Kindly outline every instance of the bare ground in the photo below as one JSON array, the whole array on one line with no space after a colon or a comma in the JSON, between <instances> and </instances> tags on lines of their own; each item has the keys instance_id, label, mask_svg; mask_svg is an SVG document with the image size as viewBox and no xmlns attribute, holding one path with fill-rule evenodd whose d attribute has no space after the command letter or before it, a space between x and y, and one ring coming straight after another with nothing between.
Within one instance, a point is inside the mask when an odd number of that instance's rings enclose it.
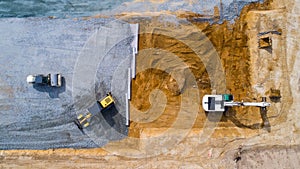
<instances>
[{"instance_id":1,"label":"bare ground","mask_svg":"<svg viewBox=\"0 0 300 169\"><path fill-rule=\"evenodd\" d=\"M256 101L262 96L270 96L270 89L275 88L281 90L281 101L273 102L266 116L261 115L258 108L234 108L224 115L212 135L203 143L201 139L203 127L206 123L207 116L200 106L193 128L186 137L167 151L154 157L140 158L131 158L124 155L117 155L122 153L137 154L149 144L138 139L132 142L126 139L120 142L113 142L103 148L80 150L64 149L40 151L27 150L21 151L13 150L0 152L1 167L8 168L66 168L70 167L87 168L229 168L299 168L299 125L298 118L299 105L297 101L300 97L299 92L299 59L297 55L300 47L297 43L299 22L299 15L296 1L291 2L285 1L284 3L274 0L261 5L251 4L244 9L240 17L234 24L226 23L220 24L194 23L212 42L223 63L226 75L226 92L233 94L237 100ZM163 112L159 118L149 123L142 123L132 122L129 132L129 138L139 138L155 136L165 132L174 122L179 108L181 95L177 95L181 92L180 85L176 84L170 75L159 70L151 69L138 74L132 85L133 89L131 105L142 112L151 107L148 99L153 89L160 89L165 95L168 102ZM208 80L209 76L191 49L174 38L148 33L140 35L139 51L148 48L159 48L174 53L186 63L193 73L197 82L199 97L211 91L211 85ZM282 37L273 36L274 44L272 53L257 48L257 33L270 30L282 30ZM161 25L155 18L141 22L141 28ZM269 127L264 124L265 117L269 122ZM187 32L187 37L193 37ZM175 28L177 25L168 25Z\"/></svg>"}]
</instances>

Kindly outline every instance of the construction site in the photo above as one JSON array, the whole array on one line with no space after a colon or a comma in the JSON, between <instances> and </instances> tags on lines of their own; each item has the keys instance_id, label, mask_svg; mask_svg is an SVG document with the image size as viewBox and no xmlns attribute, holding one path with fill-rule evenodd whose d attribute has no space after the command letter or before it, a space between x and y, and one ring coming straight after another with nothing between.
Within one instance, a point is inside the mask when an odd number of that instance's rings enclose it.
<instances>
[{"instance_id":1,"label":"construction site","mask_svg":"<svg viewBox=\"0 0 300 169\"><path fill-rule=\"evenodd\" d=\"M299 121L300 77L299 38L300 14L298 10L300 3L296 0L276 0L250 1L217 1L206 4L205 8L189 8L182 11L180 5L193 4L191 0L179 5L170 1L139 1L125 2L110 13L70 19L50 17L14 17L0 18L0 50L0 71L0 168L172 168L221 168L267 168L300 168L300 125ZM144 11L141 6L149 6Z\"/></svg>"}]
</instances>

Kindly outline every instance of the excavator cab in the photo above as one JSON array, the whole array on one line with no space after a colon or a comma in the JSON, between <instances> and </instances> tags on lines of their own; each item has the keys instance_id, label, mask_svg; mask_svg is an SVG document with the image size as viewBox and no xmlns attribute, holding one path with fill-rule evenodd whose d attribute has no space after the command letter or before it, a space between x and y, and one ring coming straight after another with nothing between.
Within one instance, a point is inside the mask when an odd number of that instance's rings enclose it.
<instances>
[{"instance_id":1,"label":"excavator cab","mask_svg":"<svg viewBox=\"0 0 300 169\"><path fill-rule=\"evenodd\" d=\"M233 101L233 95L229 94L223 94L223 100L226 101Z\"/></svg>"}]
</instances>

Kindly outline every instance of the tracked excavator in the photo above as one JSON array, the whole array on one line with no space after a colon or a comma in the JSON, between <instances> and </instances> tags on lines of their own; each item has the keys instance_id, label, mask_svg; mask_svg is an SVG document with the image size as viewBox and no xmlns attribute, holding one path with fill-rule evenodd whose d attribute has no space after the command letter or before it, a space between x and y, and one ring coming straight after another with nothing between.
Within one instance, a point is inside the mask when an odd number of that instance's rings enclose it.
<instances>
[{"instance_id":1,"label":"tracked excavator","mask_svg":"<svg viewBox=\"0 0 300 169\"><path fill-rule=\"evenodd\" d=\"M237 102L233 101L233 95L229 94L224 94L220 95L205 95L202 100L202 106L205 111L210 112L222 112L226 111L228 107L239 106L252 106L259 107L263 110L267 110L265 109L270 106L270 103L266 102L266 97L262 97L262 101L260 102Z\"/></svg>"}]
</instances>

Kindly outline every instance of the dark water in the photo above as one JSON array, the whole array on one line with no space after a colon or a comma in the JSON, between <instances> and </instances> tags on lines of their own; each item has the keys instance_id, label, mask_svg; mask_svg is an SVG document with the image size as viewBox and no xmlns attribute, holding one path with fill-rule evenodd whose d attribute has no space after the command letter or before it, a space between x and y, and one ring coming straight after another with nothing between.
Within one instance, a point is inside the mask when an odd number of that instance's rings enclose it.
<instances>
[{"instance_id":1,"label":"dark water","mask_svg":"<svg viewBox=\"0 0 300 169\"><path fill-rule=\"evenodd\" d=\"M54 16L59 18L74 17L78 17L95 15L101 12L112 9L118 6L124 2L132 1L130 0L0 0L0 17L33 17L50 16Z\"/></svg>"},{"instance_id":2,"label":"dark water","mask_svg":"<svg viewBox=\"0 0 300 169\"><path fill-rule=\"evenodd\" d=\"M254 2L263 2L263 0L193 0L191 5L190 0L168 0L158 3L147 0L142 1L126 0L0 0L0 18L7 17L44 17L53 16L57 18L74 18L78 17L91 16L99 14L104 14L106 15L125 12L149 12L172 11L189 11L206 15L214 15L214 7L218 7L220 10L221 19L232 21L239 16L240 12L245 5Z\"/></svg>"}]
</instances>

